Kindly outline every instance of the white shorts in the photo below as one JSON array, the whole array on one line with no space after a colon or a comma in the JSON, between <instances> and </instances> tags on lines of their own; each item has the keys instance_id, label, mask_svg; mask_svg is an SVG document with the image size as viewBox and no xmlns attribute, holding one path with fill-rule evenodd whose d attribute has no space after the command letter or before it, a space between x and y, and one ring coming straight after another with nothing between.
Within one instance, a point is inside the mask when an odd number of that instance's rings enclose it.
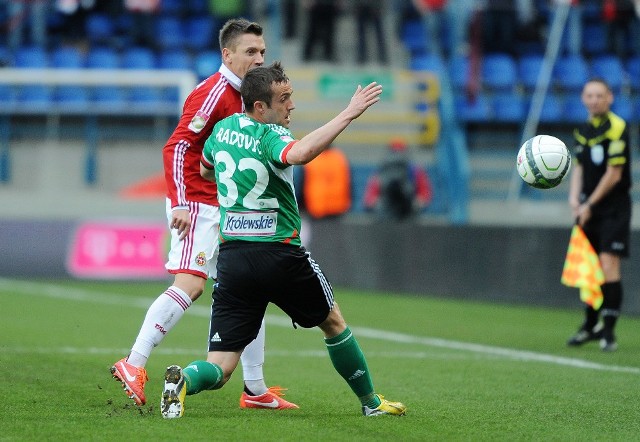
<instances>
[{"instance_id":1,"label":"white shorts","mask_svg":"<svg viewBox=\"0 0 640 442\"><path fill-rule=\"evenodd\" d=\"M171 242L166 267L170 274L187 273L197 275L206 279L210 277L215 279L217 275L216 267L218 256L218 237L220 218L220 212L219 207L190 201L189 206L191 217L190 231L184 240L180 240L176 229L170 229ZM171 203L167 198L166 203L166 210L168 226L171 222L172 216Z\"/></svg>"}]
</instances>

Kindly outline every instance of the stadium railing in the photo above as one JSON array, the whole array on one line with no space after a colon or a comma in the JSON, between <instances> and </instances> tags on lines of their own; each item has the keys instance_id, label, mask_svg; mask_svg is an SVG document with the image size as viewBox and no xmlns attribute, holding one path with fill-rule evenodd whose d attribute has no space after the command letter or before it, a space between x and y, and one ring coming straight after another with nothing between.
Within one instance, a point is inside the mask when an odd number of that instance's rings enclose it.
<instances>
[{"instance_id":1,"label":"stadium railing","mask_svg":"<svg viewBox=\"0 0 640 442\"><path fill-rule=\"evenodd\" d=\"M131 101L126 99L118 102L102 102L89 99L71 103L47 99L39 105L19 100L6 100L0 108L0 127L2 131L0 138L0 183L9 182L11 175L10 145L11 118L17 116L30 116L43 115L50 119L54 119L68 115L84 118L86 126L86 159L85 182L91 186L96 183L98 133L99 135L98 116L180 116L185 99L197 83L196 74L187 70L56 69L30 69L8 68L0 70L0 86L5 88L38 87L50 88L70 86L74 87L99 88L109 87L162 89L173 88L178 90L178 101L158 95L159 99L155 101Z\"/></svg>"}]
</instances>

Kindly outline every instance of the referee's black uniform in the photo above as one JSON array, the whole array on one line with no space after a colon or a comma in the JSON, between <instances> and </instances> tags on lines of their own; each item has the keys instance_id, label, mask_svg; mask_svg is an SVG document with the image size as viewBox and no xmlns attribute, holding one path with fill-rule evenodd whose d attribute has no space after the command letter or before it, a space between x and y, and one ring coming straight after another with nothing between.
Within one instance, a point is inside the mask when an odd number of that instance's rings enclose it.
<instances>
[{"instance_id":1,"label":"referee's black uniform","mask_svg":"<svg viewBox=\"0 0 640 442\"><path fill-rule=\"evenodd\" d=\"M582 228L597 253L605 252L624 258L629 255L630 226L632 205L630 193L631 183L631 161L629 141L629 132L625 121L610 111L601 116L594 117L574 131L575 144L575 157L582 170L582 177L580 203L586 202L601 180L609 166L618 166L623 168L621 178L609 192L599 201L591 206L591 216ZM588 307L583 329L591 331L598 321L598 315L602 316L604 327L601 335L607 342L616 343L613 331L622 303L622 281L609 281L602 284L603 302L600 310L596 311Z\"/></svg>"}]
</instances>

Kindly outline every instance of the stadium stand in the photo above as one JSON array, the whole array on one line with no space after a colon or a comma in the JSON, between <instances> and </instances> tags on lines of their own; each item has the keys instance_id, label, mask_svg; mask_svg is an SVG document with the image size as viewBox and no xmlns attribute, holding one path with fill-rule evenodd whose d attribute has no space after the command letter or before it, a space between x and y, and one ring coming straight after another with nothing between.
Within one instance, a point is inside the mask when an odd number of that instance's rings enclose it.
<instances>
[{"instance_id":1,"label":"stadium stand","mask_svg":"<svg viewBox=\"0 0 640 442\"><path fill-rule=\"evenodd\" d=\"M428 37L421 20L412 20L405 23L401 31L401 39L404 46L410 53L411 56L428 53L427 37Z\"/></svg>"},{"instance_id":2,"label":"stadium stand","mask_svg":"<svg viewBox=\"0 0 640 442\"><path fill-rule=\"evenodd\" d=\"M409 69L416 71L428 71L436 73L439 75L445 74L446 70L445 64L439 56L432 54L419 54L411 58L409 65Z\"/></svg>"},{"instance_id":3,"label":"stadium stand","mask_svg":"<svg viewBox=\"0 0 640 442\"><path fill-rule=\"evenodd\" d=\"M520 82L525 89L529 91L533 90L535 88L542 65L543 61L543 56L539 54L526 54L528 55L521 56L517 62L517 75Z\"/></svg>"},{"instance_id":4,"label":"stadium stand","mask_svg":"<svg viewBox=\"0 0 640 442\"><path fill-rule=\"evenodd\" d=\"M98 13L94 13L87 16L85 23L85 30L87 39L91 45L109 45L114 37L116 30L116 25L108 14Z\"/></svg>"},{"instance_id":5,"label":"stadium stand","mask_svg":"<svg viewBox=\"0 0 640 442\"><path fill-rule=\"evenodd\" d=\"M171 49L182 48L184 44L184 38L183 38L185 30L184 25L181 19L177 17L167 15L159 18L155 24L155 40L161 49Z\"/></svg>"},{"instance_id":6,"label":"stadium stand","mask_svg":"<svg viewBox=\"0 0 640 442\"><path fill-rule=\"evenodd\" d=\"M630 86L635 93L640 92L640 54L639 54L628 59L626 65L626 70L629 76Z\"/></svg>"},{"instance_id":7,"label":"stadium stand","mask_svg":"<svg viewBox=\"0 0 640 442\"><path fill-rule=\"evenodd\" d=\"M567 94L565 100L563 110L563 120L569 123L578 123L586 120L588 115L586 110L578 93Z\"/></svg>"},{"instance_id":8,"label":"stadium stand","mask_svg":"<svg viewBox=\"0 0 640 442\"><path fill-rule=\"evenodd\" d=\"M208 49L217 48L218 44L217 39L218 32L222 24L217 22L213 16L193 16L186 20L185 26L184 45L189 49L193 51L199 51Z\"/></svg>"},{"instance_id":9,"label":"stadium stand","mask_svg":"<svg viewBox=\"0 0 640 442\"><path fill-rule=\"evenodd\" d=\"M563 119L563 97L559 94L551 93L546 95L542 108L542 111L540 117L540 121L543 123L552 123L560 121Z\"/></svg>"},{"instance_id":10,"label":"stadium stand","mask_svg":"<svg viewBox=\"0 0 640 442\"><path fill-rule=\"evenodd\" d=\"M174 50L161 51L158 58L158 68L163 69L181 69L192 70L194 67L193 58L190 53L182 49L172 49Z\"/></svg>"},{"instance_id":11,"label":"stadium stand","mask_svg":"<svg viewBox=\"0 0 640 442\"><path fill-rule=\"evenodd\" d=\"M526 100L520 94L514 93L501 93L495 95L493 98L493 106L495 117L495 121L507 123L521 123L526 120L527 110Z\"/></svg>"},{"instance_id":12,"label":"stadium stand","mask_svg":"<svg viewBox=\"0 0 640 442\"><path fill-rule=\"evenodd\" d=\"M458 95L455 99L455 109L460 120L469 123L479 123L491 121L494 118L490 101L487 95L482 93L475 97L469 97L465 95Z\"/></svg>"},{"instance_id":13,"label":"stadium stand","mask_svg":"<svg viewBox=\"0 0 640 442\"><path fill-rule=\"evenodd\" d=\"M619 93L624 83L624 70L623 65L619 58L614 55L602 55L595 57L591 60L591 76L604 78L615 93Z\"/></svg>"},{"instance_id":14,"label":"stadium stand","mask_svg":"<svg viewBox=\"0 0 640 442\"><path fill-rule=\"evenodd\" d=\"M45 48L37 46L25 46L17 49L14 61L16 68L44 68L49 66L49 55Z\"/></svg>"},{"instance_id":15,"label":"stadium stand","mask_svg":"<svg viewBox=\"0 0 640 442\"><path fill-rule=\"evenodd\" d=\"M124 50L120 55L121 63L121 67L127 69L155 69L157 66L155 55L153 51L149 48L143 47L132 47Z\"/></svg>"},{"instance_id":16,"label":"stadium stand","mask_svg":"<svg viewBox=\"0 0 640 442\"><path fill-rule=\"evenodd\" d=\"M85 67L85 56L80 50L72 46L66 46L62 47L56 48L50 53L51 67L58 68L72 68L76 69Z\"/></svg>"},{"instance_id":17,"label":"stadium stand","mask_svg":"<svg viewBox=\"0 0 640 442\"><path fill-rule=\"evenodd\" d=\"M493 53L495 54L487 54L482 61L482 83L486 89L496 91L514 91L517 83L517 73L516 64L513 58L507 54Z\"/></svg>"},{"instance_id":18,"label":"stadium stand","mask_svg":"<svg viewBox=\"0 0 640 442\"><path fill-rule=\"evenodd\" d=\"M553 77L554 84L564 91L577 91L581 90L585 82L589 76L589 68L585 59L581 56L564 56L566 57L559 58L554 66Z\"/></svg>"},{"instance_id":19,"label":"stadium stand","mask_svg":"<svg viewBox=\"0 0 640 442\"><path fill-rule=\"evenodd\" d=\"M120 67L121 62L119 53L114 49L107 47L91 47L88 53L86 62L87 68L104 69L116 69Z\"/></svg>"},{"instance_id":20,"label":"stadium stand","mask_svg":"<svg viewBox=\"0 0 640 442\"><path fill-rule=\"evenodd\" d=\"M596 56L604 54L607 50L607 39L608 41L607 31L604 23L589 23L585 25L583 35L582 46L584 53L589 56Z\"/></svg>"}]
</instances>

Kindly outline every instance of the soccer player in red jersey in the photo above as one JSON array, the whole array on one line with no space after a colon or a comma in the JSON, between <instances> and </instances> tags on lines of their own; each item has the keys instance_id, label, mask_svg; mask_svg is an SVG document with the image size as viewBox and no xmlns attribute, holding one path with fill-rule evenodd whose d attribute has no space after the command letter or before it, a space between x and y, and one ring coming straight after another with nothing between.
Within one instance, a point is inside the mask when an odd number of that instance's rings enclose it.
<instances>
[{"instance_id":1,"label":"soccer player in red jersey","mask_svg":"<svg viewBox=\"0 0 640 442\"><path fill-rule=\"evenodd\" d=\"M126 393L138 406L146 403L144 388L147 377L145 365L153 349L176 324L190 305L203 293L208 276L215 279L218 253L218 233L220 217L216 183L203 179L200 174L200 160L205 142L210 135L215 124L226 117L244 110L240 93L241 80L249 70L264 63L265 45L262 26L244 19L231 19L220 29L219 40L223 64L218 71L197 85L185 101L181 118L163 150L164 169L168 192L166 203L167 219L171 234L171 246L165 268L175 277L173 283L149 307L139 333L128 356L116 362L111 369L113 376L121 382ZM282 389L278 387L267 388L263 374L265 332L263 320L259 335L246 348L241 358L245 385L239 404L244 408L260 408L281 409L298 407L282 398Z\"/></svg>"}]
</instances>

